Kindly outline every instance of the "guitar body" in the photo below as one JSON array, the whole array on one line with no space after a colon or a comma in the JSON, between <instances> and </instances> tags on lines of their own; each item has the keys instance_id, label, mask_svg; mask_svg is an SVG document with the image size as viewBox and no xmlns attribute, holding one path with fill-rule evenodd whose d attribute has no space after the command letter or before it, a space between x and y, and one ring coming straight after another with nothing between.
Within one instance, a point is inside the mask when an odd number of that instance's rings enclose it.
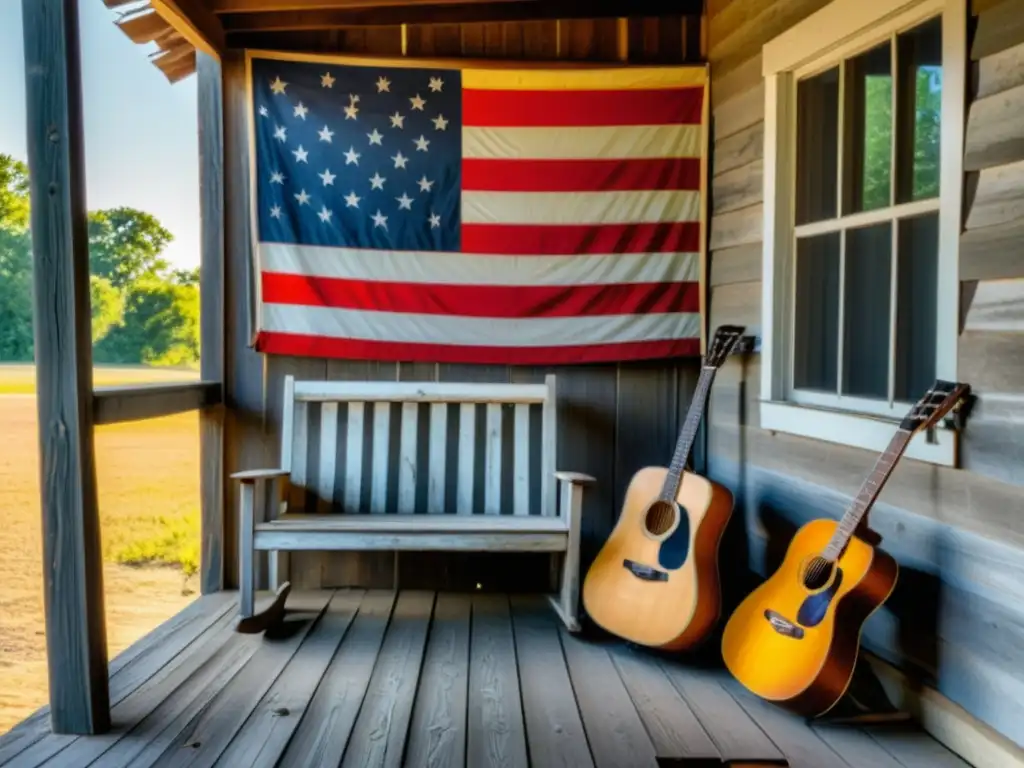
<instances>
[{"instance_id":1,"label":"guitar body","mask_svg":"<svg viewBox=\"0 0 1024 768\"><path fill-rule=\"evenodd\" d=\"M790 542L784 561L775 573L743 600L727 622L721 643L724 662L735 678L755 694L807 717L822 715L837 703L849 685L858 654L861 630L865 621L889 597L897 581L898 567L893 557L852 535L835 568L827 570L821 585L805 586L805 576L836 531L836 521L815 519L802 527Z\"/></svg>"},{"instance_id":2,"label":"guitar body","mask_svg":"<svg viewBox=\"0 0 1024 768\"><path fill-rule=\"evenodd\" d=\"M635 643L667 650L683 650L698 644L717 623L721 609L718 558L719 541L733 510L733 496L727 488L690 472L685 472L676 495L676 513L659 497L668 469L649 466L635 473L628 488L617 524L589 570L583 584L582 599L587 613L601 628ZM626 566L635 563L635 571Z\"/></svg>"}]
</instances>

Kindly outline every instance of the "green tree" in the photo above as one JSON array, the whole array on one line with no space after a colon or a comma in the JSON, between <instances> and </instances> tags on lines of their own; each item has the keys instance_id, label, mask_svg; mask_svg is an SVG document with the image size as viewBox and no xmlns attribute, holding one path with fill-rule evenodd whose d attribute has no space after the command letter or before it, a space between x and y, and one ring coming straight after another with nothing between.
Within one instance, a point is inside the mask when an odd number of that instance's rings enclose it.
<instances>
[{"instance_id":1,"label":"green tree","mask_svg":"<svg viewBox=\"0 0 1024 768\"><path fill-rule=\"evenodd\" d=\"M0 227L15 230L22 230L28 227L29 199L29 188L28 171L26 165L9 155L0 153Z\"/></svg>"},{"instance_id":2,"label":"green tree","mask_svg":"<svg viewBox=\"0 0 1024 768\"><path fill-rule=\"evenodd\" d=\"M167 271L170 267L160 254L173 239L172 234L151 214L129 207L120 207L91 213L89 219L90 270L92 274L105 278L118 288L123 288L145 276L156 275Z\"/></svg>"},{"instance_id":3,"label":"green tree","mask_svg":"<svg viewBox=\"0 0 1024 768\"><path fill-rule=\"evenodd\" d=\"M30 239L27 232L10 229L0 223L0 362L22 362L32 360L34 345L32 319L32 299L33 293Z\"/></svg>"},{"instance_id":4,"label":"green tree","mask_svg":"<svg viewBox=\"0 0 1024 768\"><path fill-rule=\"evenodd\" d=\"M94 344L105 337L112 328L122 324L124 316L124 294L107 279L96 275L90 275L91 335Z\"/></svg>"}]
</instances>

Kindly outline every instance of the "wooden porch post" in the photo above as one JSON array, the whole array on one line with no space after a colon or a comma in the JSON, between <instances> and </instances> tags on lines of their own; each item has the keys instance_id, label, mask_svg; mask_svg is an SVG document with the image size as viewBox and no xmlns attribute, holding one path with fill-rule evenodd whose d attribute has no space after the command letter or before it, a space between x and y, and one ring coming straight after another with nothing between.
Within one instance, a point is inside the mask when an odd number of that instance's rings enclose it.
<instances>
[{"instance_id":1,"label":"wooden porch post","mask_svg":"<svg viewBox=\"0 0 1024 768\"><path fill-rule=\"evenodd\" d=\"M98 510L93 449L92 392L92 360L86 203L85 198L79 31L77 0L23 0L23 11L34 289L35 354L40 445L40 482L44 548L44 596L52 731L59 733L92 734L108 731L110 724L107 657Z\"/></svg>"},{"instance_id":2,"label":"wooden porch post","mask_svg":"<svg viewBox=\"0 0 1024 768\"><path fill-rule=\"evenodd\" d=\"M196 55L201 206L200 318L201 332L201 379L221 383L221 397L217 405L204 408L200 413L201 493L202 527L201 588L203 594L222 590L231 580L225 572L226 559L224 547L227 537L233 530L225 519L224 448L224 274L225 226L224 211L224 162L223 83L220 59L198 50Z\"/></svg>"}]
</instances>

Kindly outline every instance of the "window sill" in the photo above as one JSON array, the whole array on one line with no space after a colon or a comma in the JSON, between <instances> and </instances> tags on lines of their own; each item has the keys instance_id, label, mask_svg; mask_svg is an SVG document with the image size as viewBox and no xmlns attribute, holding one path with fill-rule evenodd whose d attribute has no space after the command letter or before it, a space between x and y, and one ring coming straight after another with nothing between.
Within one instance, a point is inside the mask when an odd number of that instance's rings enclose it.
<instances>
[{"instance_id":1,"label":"window sill","mask_svg":"<svg viewBox=\"0 0 1024 768\"><path fill-rule=\"evenodd\" d=\"M775 401L761 401L760 406L760 427L764 429L864 449L880 454L889 444L899 424L897 420ZM930 444L924 431L915 434L903 455L908 458L943 466L956 466L956 433L940 426L934 431L936 444Z\"/></svg>"}]
</instances>

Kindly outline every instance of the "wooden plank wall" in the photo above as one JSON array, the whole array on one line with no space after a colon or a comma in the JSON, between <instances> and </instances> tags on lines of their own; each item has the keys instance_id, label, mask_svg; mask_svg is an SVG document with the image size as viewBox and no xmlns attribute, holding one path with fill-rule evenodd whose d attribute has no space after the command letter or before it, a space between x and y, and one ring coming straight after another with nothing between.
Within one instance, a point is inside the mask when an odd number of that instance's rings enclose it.
<instances>
[{"instance_id":1,"label":"wooden plank wall","mask_svg":"<svg viewBox=\"0 0 1024 768\"><path fill-rule=\"evenodd\" d=\"M975 0L976 23L971 49L974 86L965 142L966 226L961 257L962 305L959 376L971 382L981 399L962 441L964 470L946 469L906 460L899 465L871 515L871 525L901 565L900 583L885 608L869 620L863 639L865 646L911 672L1016 742L1024 745L1024 520L1024 285L1024 1ZM708 52L712 73L713 144L709 327L732 321L758 327L761 313L762 171L764 100L760 46L826 4L823 0L709 0ZM759 429L760 365L756 356L747 361L730 361L720 374L709 407L708 468L712 476L735 490L742 526L733 526L723 547L723 558L746 559L759 574L774 569L794 528L813 517L840 516L877 457L870 452Z\"/></svg>"},{"instance_id":2,"label":"wooden plank wall","mask_svg":"<svg viewBox=\"0 0 1024 768\"><path fill-rule=\"evenodd\" d=\"M557 373L559 426L557 468L591 473L599 482L585 491L582 540L583 568L587 567L613 526L629 478L641 466L668 462L700 369L696 360L542 368L416 363L360 362L270 356L262 358L247 348L246 301L250 277L247 190L244 66L238 53L230 53L224 63L225 182L227 187L227 371L226 396L231 415L227 425L225 476L241 467L276 466L283 382L287 373L303 379L409 381L542 382L546 372ZM700 20L672 17L409 26L404 36L408 56L527 59L540 60L575 59L675 63L701 60ZM307 553L291 556L292 579L297 587L332 586L462 588L482 584L484 589L545 589L551 584L548 555L450 555L443 553L356 553ZM271 48L401 55L401 28L282 33L261 43ZM230 516L235 516L235 489L229 489ZM694 462L700 467L704 459L698 448Z\"/></svg>"}]
</instances>

